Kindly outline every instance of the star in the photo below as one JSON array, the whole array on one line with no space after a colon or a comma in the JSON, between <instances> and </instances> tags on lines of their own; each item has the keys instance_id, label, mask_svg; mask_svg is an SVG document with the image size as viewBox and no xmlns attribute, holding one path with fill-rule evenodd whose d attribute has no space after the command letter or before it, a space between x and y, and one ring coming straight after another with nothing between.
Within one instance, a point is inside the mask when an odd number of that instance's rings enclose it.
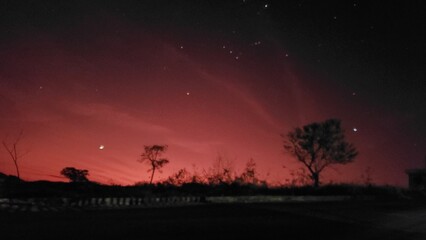
<instances>
[{"instance_id":1,"label":"star","mask_svg":"<svg viewBox=\"0 0 426 240\"><path fill-rule=\"evenodd\" d=\"M353 128L353 131L356 132L359 130L357 128Z\"/></svg>"},{"instance_id":2,"label":"star","mask_svg":"<svg viewBox=\"0 0 426 240\"><path fill-rule=\"evenodd\" d=\"M99 148L99 150L102 150L106 147L104 145L100 145Z\"/></svg>"},{"instance_id":3,"label":"star","mask_svg":"<svg viewBox=\"0 0 426 240\"><path fill-rule=\"evenodd\" d=\"M189 96L190 94L190 92L186 92L186 95Z\"/></svg>"}]
</instances>

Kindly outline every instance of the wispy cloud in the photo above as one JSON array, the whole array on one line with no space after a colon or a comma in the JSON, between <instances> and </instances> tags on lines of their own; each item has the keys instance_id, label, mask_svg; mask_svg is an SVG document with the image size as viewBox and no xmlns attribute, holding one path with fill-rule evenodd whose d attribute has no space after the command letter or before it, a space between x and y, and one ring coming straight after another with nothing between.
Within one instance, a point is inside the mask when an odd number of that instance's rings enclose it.
<instances>
[{"instance_id":1,"label":"wispy cloud","mask_svg":"<svg viewBox=\"0 0 426 240\"><path fill-rule=\"evenodd\" d=\"M69 109L71 113L79 115L84 116L90 117L100 121L106 122L124 127L128 127L144 131L162 133L169 133L173 131L165 127L148 122L140 118L133 116L128 113L121 111L117 108L109 105L97 103L93 103L91 104L71 104Z\"/></svg>"},{"instance_id":2,"label":"wispy cloud","mask_svg":"<svg viewBox=\"0 0 426 240\"><path fill-rule=\"evenodd\" d=\"M279 123L265 108L247 88L242 85L238 85L234 83L236 79L233 79L233 81L227 81L221 76L216 76L207 72L204 65L192 60L189 56L182 53L178 51L174 47L166 45L165 49L175 57L181 61L186 62L191 68L196 70L196 73L200 75L204 79L208 81L225 89L232 94L238 99L247 105L256 115L262 119L267 123L273 127L277 129L281 129L281 125Z\"/></svg>"},{"instance_id":3,"label":"wispy cloud","mask_svg":"<svg viewBox=\"0 0 426 240\"><path fill-rule=\"evenodd\" d=\"M277 129L280 129L280 125L278 122L264 107L249 91L242 86L235 84L230 81L225 81L218 77L216 77L205 72L200 70L202 77L222 87L231 93L248 106L256 115L262 119L267 123Z\"/></svg>"}]
</instances>

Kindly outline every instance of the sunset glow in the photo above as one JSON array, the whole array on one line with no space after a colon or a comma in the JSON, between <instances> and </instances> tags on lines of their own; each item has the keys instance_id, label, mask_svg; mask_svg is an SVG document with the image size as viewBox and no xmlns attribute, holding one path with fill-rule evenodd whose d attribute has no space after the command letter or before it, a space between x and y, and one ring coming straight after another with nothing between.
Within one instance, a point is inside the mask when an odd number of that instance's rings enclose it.
<instances>
[{"instance_id":1,"label":"sunset glow","mask_svg":"<svg viewBox=\"0 0 426 240\"><path fill-rule=\"evenodd\" d=\"M240 171L251 157L255 160L261 176L273 184L285 183L285 179L290 177L290 170L302 167L297 161L284 153L281 134L308 123L333 118L341 119L347 138L358 148L359 154L354 163L324 171L324 182L360 182L362 174L370 167L373 181L378 184L406 185L405 169L422 166L426 147L424 62L415 61L418 57L414 26L396 25L392 34L383 29L389 24L373 19L368 12L352 13L352 8L364 6L349 4L347 9L335 18L331 10L313 14L315 8L276 1L232 1L210 5L203 1L183 1L159 7L152 1L138 4L136 0L130 4L83 4L72 6L64 3L47 7L56 11L11 5L3 18L0 45L0 138L6 142L12 142L22 130L24 134L18 146L22 153L29 152L19 160L22 179L66 181L59 173L64 166L90 170L88 179L109 184L132 184L149 179L148 166L137 161L145 145L165 144L169 146L165 156L171 161L153 181L160 180L182 168L199 172L210 167L219 155L233 162L235 171ZM0 172L15 175L15 168L6 151L0 150ZM412 49L391 51L400 42L396 40L382 41L403 33ZM328 24L336 35L331 35L323 28L320 33L308 24ZM347 19L348 13L361 21ZM367 23L375 26L374 31L368 28ZM21 15L12 12L17 8Z\"/></svg>"}]
</instances>

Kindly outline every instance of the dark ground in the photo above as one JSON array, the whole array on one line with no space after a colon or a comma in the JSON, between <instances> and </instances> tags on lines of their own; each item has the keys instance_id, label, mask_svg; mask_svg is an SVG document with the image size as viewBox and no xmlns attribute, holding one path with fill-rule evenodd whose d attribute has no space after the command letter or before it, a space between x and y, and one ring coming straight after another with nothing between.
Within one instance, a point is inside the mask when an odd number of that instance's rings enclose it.
<instances>
[{"instance_id":1,"label":"dark ground","mask_svg":"<svg viewBox=\"0 0 426 240\"><path fill-rule=\"evenodd\" d=\"M405 239L426 239L426 203L398 202L353 202L344 202L312 203L273 203L251 204L210 204L181 207L147 208L139 209L106 210L47 212L18 212L14 213L0 212L0 239L132 239L179 239L183 238L192 239L222 239L226 238L239 239L342 239L384 239L388 240Z\"/></svg>"}]
</instances>

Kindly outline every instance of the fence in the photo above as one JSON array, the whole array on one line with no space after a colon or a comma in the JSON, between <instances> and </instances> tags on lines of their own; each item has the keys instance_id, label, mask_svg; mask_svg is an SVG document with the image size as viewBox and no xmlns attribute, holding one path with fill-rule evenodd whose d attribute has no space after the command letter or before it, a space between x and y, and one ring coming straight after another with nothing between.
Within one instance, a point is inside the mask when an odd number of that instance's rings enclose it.
<instances>
[{"instance_id":1,"label":"fence","mask_svg":"<svg viewBox=\"0 0 426 240\"><path fill-rule=\"evenodd\" d=\"M205 201L204 198L197 196L184 196L182 197L147 197L143 198L127 197L110 197L88 198L29 198L25 199L3 198L0 199L0 211L2 210L15 212L16 211L29 211L33 212L44 211L56 211L70 209L105 209L124 208L155 207L178 206L197 204Z\"/></svg>"},{"instance_id":2,"label":"fence","mask_svg":"<svg viewBox=\"0 0 426 240\"><path fill-rule=\"evenodd\" d=\"M30 212L45 211L73 210L90 209L115 209L156 207L179 206L193 205L203 203L223 204L226 203L263 203L294 202L328 202L354 200L374 200L375 196L364 196L355 198L352 196L267 196L258 195L260 196L212 196L208 197L192 196L147 197L142 198L130 197L120 197L76 198L32 198L24 199L0 198L0 210L15 212L16 211L32 211Z\"/></svg>"}]
</instances>

